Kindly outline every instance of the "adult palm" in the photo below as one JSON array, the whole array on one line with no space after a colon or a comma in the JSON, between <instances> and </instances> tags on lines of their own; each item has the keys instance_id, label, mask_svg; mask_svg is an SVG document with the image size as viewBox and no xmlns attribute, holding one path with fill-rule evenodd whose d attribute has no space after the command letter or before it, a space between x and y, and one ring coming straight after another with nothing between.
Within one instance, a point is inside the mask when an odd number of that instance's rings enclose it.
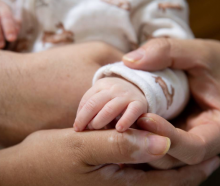
<instances>
[{"instance_id":1,"label":"adult palm","mask_svg":"<svg viewBox=\"0 0 220 186\"><path fill-rule=\"evenodd\" d=\"M194 100L195 100L194 104L188 107L182 117L173 122L180 128L177 128L164 119L154 114L145 114L138 122L139 126L144 129L157 134L169 137L172 143L170 150L168 153L169 155L158 161L152 163L152 165L161 168L169 168L180 165L183 163L190 164L196 164L212 157L220 153L220 72L220 43L216 41L206 40L186 40L164 39L155 39L148 42L147 44L136 51L126 55L123 59L126 65L132 68L151 71L160 70L168 67L175 69L185 70L188 76L190 89Z\"/></svg>"}]
</instances>

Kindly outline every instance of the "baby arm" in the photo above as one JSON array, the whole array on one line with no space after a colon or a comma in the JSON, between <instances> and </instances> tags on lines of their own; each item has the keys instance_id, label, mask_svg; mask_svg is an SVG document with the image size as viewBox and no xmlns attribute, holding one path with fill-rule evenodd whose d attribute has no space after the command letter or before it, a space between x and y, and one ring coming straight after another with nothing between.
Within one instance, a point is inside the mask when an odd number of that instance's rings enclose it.
<instances>
[{"instance_id":1,"label":"baby arm","mask_svg":"<svg viewBox=\"0 0 220 186\"><path fill-rule=\"evenodd\" d=\"M19 30L19 24L17 20L15 18L10 7L5 2L1 1L0 2L0 49L4 48L5 44L5 40L12 42L16 40Z\"/></svg>"},{"instance_id":2,"label":"baby arm","mask_svg":"<svg viewBox=\"0 0 220 186\"><path fill-rule=\"evenodd\" d=\"M76 131L83 131L87 126L91 129L100 129L108 124L118 116L122 116L116 125L116 129L120 132L124 131L128 128L144 113L148 112L157 114L167 119L171 119L181 112L188 100L189 94L189 90L186 76L182 71L172 70L168 69L152 73L138 70L133 70L123 65L123 63L110 64L99 69L95 75L94 80L94 85L84 96L80 104L74 126ZM115 76L122 77L117 79Z\"/></svg>"}]
</instances>

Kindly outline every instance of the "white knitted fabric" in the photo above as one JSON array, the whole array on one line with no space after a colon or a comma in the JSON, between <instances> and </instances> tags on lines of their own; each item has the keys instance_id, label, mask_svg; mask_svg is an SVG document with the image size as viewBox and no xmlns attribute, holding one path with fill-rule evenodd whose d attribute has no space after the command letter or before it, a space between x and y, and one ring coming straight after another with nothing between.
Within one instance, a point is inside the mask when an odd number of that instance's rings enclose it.
<instances>
[{"instance_id":1,"label":"white knitted fabric","mask_svg":"<svg viewBox=\"0 0 220 186\"><path fill-rule=\"evenodd\" d=\"M189 96L189 89L186 75L182 71L166 69L162 71L154 72L147 72L139 70L133 70L127 67L122 63L122 62L118 63L107 65L99 69L96 73L94 77L93 82L94 83L98 80L105 77L110 77L116 75L120 76L131 82L140 88L145 95L149 105L148 112L157 114L167 119L171 119L181 112L185 106L188 100Z\"/></svg>"},{"instance_id":2,"label":"white knitted fabric","mask_svg":"<svg viewBox=\"0 0 220 186\"><path fill-rule=\"evenodd\" d=\"M103 41L119 49L124 52L128 52L136 48L154 37L167 37L183 39L192 39L193 35L188 25L188 8L185 0L61 0L3 0L9 4L14 11L17 18L21 19L22 25L20 34L17 42L11 44L10 48L20 52L38 52L59 45L93 41ZM95 74L94 81L103 77L117 74L136 84L144 93L149 104L149 111L160 115L168 119L172 118L182 110L188 99L189 92L186 78L183 72L166 69L164 71L152 73L128 69L121 62L103 67Z\"/></svg>"},{"instance_id":3,"label":"white knitted fabric","mask_svg":"<svg viewBox=\"0 0 220 186\"><path fill-rule=\"evenodd\" d=\"M127 52L139 46L152 37L163 37L163 36L182 39L193 38L193 35L188 26L188 8L186 2L183 0L61 0L3 0L11 6L14 11L16 16L20 19L22 23L21 30L17 44L12 45L18 52L36 52L44 50L57 45L92 41L96 40L105 42L125 52Z\"/></svg>"}]
</instances>

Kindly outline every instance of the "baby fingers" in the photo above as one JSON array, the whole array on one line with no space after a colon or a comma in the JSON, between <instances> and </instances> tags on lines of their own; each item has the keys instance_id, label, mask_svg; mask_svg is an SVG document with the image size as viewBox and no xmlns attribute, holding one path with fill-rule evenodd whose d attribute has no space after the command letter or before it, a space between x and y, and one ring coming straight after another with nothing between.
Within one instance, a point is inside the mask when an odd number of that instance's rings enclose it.
<instances>
[{"instance_id":1,"label":"baby fingers","mask_svg":"<svg viewBox=\"0 0 220 186\"><path fill-rule=\"evenodd\" d=\"M90 122L104 106L107 103L112 99L111 94L107 91L102 91L94 95L89 99L86 102L78 112L77 115L74 125L74 127L75 131L80 132L78 131L83 131L85 128Z\"/></svg>"},{"instance_id":2,"label":"baby fingers","mask_svg":"<svg viewBox=\"0 0 220 186\"><path fill-rule=\"evenodd\" d=\"M118 122L116 126L117 131L119 132L123 132L127 130L132 124L134 124L137 119L143 114L147 112L147 108L144 104L139 101L132 101L128 106L125 112Z\"/></svg>"},{"instance_id":3,"label":"baby fingers","mask_svg":"<svg viewBox=\"0 0 220 186\"><path fill-rule=\"evenodd\" d=\"M127 106L128 102L126 98L120 97L116 97L105 105L102 109L93 120L89 123L90 128L96 129L100 129L107 125L108 124L123 112Z\"/></svg>"}]
</instances>

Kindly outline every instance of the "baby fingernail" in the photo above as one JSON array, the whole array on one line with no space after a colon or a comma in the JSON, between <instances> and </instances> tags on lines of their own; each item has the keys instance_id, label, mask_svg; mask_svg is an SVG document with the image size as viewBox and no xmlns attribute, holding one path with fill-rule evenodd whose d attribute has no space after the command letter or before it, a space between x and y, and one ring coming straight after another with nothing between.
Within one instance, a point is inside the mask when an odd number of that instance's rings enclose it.
<instances>
[{"instance_id":1,"label":"baby fingernail","mask_svg":"<svg viewBox=\"0 0 220 186\"><path fill-rule=\"evenodd\" d=\"M74 130L77 132L81 131L79 129L75 124L74 126Z\"/></svg>"},{"instance_id":2,"label":"baby fingernail","mask_svg":"<svg viewBox=\"0 0 220 186\"><path fill-rule=\"evenodd\" d=\"M118 125L117 124L116 129L117 131L122 132L124 131L124 128L122 126Z\"/></svg>"},{"instance_id":3,"label":"baby fingernail","mask_svg":"<svg viewBox=\"0 0 220 186\"><path fill-rule=\"evenodd\" d=\"M123 60L126 61L133 63L140 61L144 56L145 54L145 50L141 48L139 49L129 53L123 57Z\"/></svg>"},{"instance_id":4,"label":"baby fingernail","mask_svg":"<svg viewBox=\"0 0 220 186\"><path fill-rule=\"evenodd\" d=\"M167 153L170 148L171 142L169 138L153 134L149 134L148 136L147 134L146 142L147 148L149 153L153 155L163 155Z\"/></svg>"}]
</instances>

